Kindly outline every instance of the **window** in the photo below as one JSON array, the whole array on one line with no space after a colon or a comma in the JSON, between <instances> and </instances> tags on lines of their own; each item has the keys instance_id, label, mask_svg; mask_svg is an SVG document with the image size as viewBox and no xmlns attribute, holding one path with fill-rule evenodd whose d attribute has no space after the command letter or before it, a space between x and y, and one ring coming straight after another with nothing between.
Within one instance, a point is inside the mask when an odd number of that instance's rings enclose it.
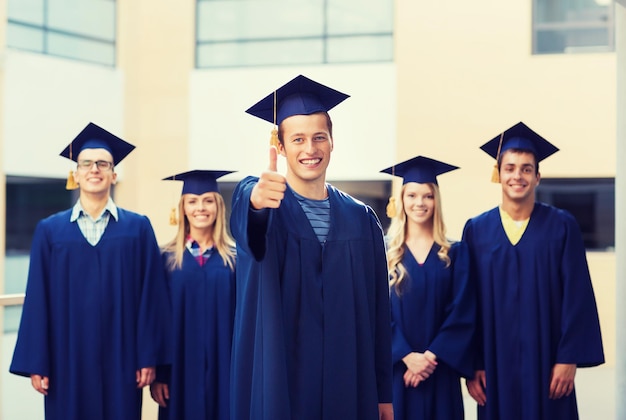
<instances>
[{"instance_id":1,"label":"window","mask_svg":"<svg viewBox=\"0 0 626 420\"><path fill-rule=\"evenodd\" d=\"M35 228L39 220L59 211L69 209L74 203L77 198L76 192L65 190L65 180L61 180L8 176L6 187L6 247L5 270L5 289L2 293L10 294L19 293L24 293L26 286L30 248ZM16 331L18 326L21 307L9 307L5 309L4 332Z\"/></svg>"},{"instance_id":2,"label":"window","mask_svg":"<svg viewBox=\"0 0 626 420\"><path fill-rule=\"evenodd\" d=\"M387 62L393 60L393 1L367 0L270 0L262 2L254 0L197 0L196 29L196 68L207 68L247 66L370 62Z\"/></svg>"},{"instance_id":3,"label":"window","mask_svg":"<svg viewBox=\"0 0 626 420\"><path fill-rule=\"evenodd\" d=\"M612 0L533 0L533 53L537 54L550 53L565 53L611 51L615 49L614 28L614 8Z\"/></svg>"},{"instance_id":4,"label":"window","mask_svg":"<svg viewBox=\"0 0 626 420\"><path fill-rule=\"evenodd\" d=\"M8 8L7 43L8 47L111 66L115 65L116 4L114 0L8 0Z\"/></svg>"},{"instance_id":5,"label":"window","mask_svg":"<svg viewBox=\"0 0 626 420\"><path fill-rule=\"evenodd\" d=\"M568 211L575 217L581 229L585 246L589 250L613 250L615 243L615 182L613 178L553 179L542 179L537 191L537 200L547 203Z\"/></svg>"}]
</instances>

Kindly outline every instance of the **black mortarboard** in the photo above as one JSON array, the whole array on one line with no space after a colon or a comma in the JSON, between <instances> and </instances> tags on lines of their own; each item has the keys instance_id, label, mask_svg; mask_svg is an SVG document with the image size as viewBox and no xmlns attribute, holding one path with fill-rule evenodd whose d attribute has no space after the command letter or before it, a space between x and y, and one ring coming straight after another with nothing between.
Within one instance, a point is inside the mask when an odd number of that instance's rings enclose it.
<instances>
[{"instance_id":1,"label":"black mortarboard","mask_svg":"<svg viewBox=\"0 0 626 420\"><path fill-rule=\"evenodd\" d=\"M497 160L502 153L510 149L519 149L531 151L536 157L538 163L539 162L560 150L535 132L522 122L520 122L501 133L480 147L485 152Z\"/></svg>"},{"instance_id":2,"label":"black mortarboard","mask_svg":"<svg viewBox=\"0 0 626 420\"><path fill-rule=\"evenodd\" d=\"M437 176L442 174L460 168L458 167L423 156L418 156L405 161L380 171L380 172L398 176L403 178L403 185L409 182L426 183L433 183L438 185ZM394 197L390 197L386 210L386 214L390 219L397 215L397 210Z\"/></svg>"},{"instance_id":3,"label":"black mortarboard","mask_svg":"<svg viewBox=\"0 0 626 420\"><path fill-rule=\"evenodd\" d=\"M498 135L480 147L485 152L496 160L492 173L491 181L496 183L500 182L497 160L498 161L503 152L511 149L526 150L533 153L536 158L537 163L548 157L558 151L559 149L535 132L521 121Z\"/></svg>"},{"instance_id":4,"label":"black mortarboard","mask_svg":"<svg viewBox=\"0 0 626 420\"><path fill-rule=\"evenodd\" d=\"M235 171L213 170L194 170L178 174L168 177L162 179L164 180L184 181L181 195L186 194L192 194L201 195L208 192L219 192L217 181L217 179Z\"/></svg>"},{"instance_id":5,"label":"black mortarboard","mask_svg":"<svg viewBox=\"0 0 626 420\"><path fill-rule=\"evenodd\" d=\"M101 148L110 152L113 158L113 163L117 165L136 147L95 124L90 122L59 155L63 156L76 162L79 154L83 149L92 149Z\"/></svg>"},{"instance_id":6,"label":"black mortarboard","mask_svg":"<svg viewBox=\"0 0 626 420\"><path fill-rule=\"evenodd\" d=\"M318 112L327 112L350 96L314 81L302 75L299 75L258 102L247 110L246 112L276 125L278 125L286 118L295 115L309 115Z\"/></svg>"},{"instance_id":7,"label":"black mortarboard","mask_svg":"<svg viewBox=\"0 0 626 420\"><path fill-rule=\"evenodd\" d=\"M403 177L403 185L409 182L426 183L432 183L437 184L437 176L442 174L460 168L458 167L423 156L418 156L397 164L393 166L382 170L381 172L396 176Z\"/></svg>"}]
</instances>

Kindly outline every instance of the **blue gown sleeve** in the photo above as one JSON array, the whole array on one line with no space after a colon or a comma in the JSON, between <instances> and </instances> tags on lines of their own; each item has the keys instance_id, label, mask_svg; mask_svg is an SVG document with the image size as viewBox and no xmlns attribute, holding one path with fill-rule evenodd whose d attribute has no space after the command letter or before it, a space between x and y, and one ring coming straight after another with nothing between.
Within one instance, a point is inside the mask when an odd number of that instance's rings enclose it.
<instances>
[{"instance_id":1,"label":"blue gown sleeve","mask_svg":"<svg viewBox=\"0 0 626 420\"><path fill-rule=\"evenodd\" d=\"M233 193L232 206L231 221L230 225L232 233L239 247L254 257L256 261L260 261L264 258L267 247L266 241L267 233L272 213L270 209L253 210L250 205L250 198L253 186L258 182L258 178L252 177L246 177L237 185Z\"/></svg>"},{"instance_id":2,"label":"blue gown sleeve","mask_svg":"<svg viewBox=\"0 0 626 420\"><path fill-rule=\"evenodd\" d=\"M142 216L141 239L143 253L140 270L143 279L137 319L137 331L136 344L138 351L137 357L138 369L171 363L171 352L169 335L172 331L172 323L171 304L167 293L166 274L162 261L161 253L152 227L147 217Z\"/></svg>"},{"instance_id":3,"label":"blue gown sleeve","mask_svg":"<svg viewBox=\"0 0 626 420\"><path fill-rule=\"evenodd\" d=\"M463 230L462 239L467 245L469 253L469 281L474 290L475 302L476 307L475 312L476 316L474 333L473 335L471 348L472 348L474 370L484 370L485 368L484 358L483 337L482 322L480 317L481 307L480 295L478 292L476 265L477 260L473 246L473 230L472 221L471 219L466 222Z\"/></svg>"},{"instance_id":4,"label":"blue gown sleeve","mask_svg":"<svg viewBox=\"0 0 626 420\"><path fill-rule=\"evenodd\" d=\"M34 373L43 376L50 376L50 355L49 340L47 336L47 326L50 321L48 317L49 311L47 298L49 283L50 246L47 233L43 222L39 222L36 227L31 247L30 259L25 301L24 302L18 336L10 369L11 373L27 377Z\"/></svg>"},{"instance_id":5,"label":"blue gown sleeve","mask_svg":"<svg viewBox=\"0 0 626 420\"><path fill-rule=\"evenodd\" d=\"M453 286L451 300L446 308L446 317L437 334L429 346L429 350L464 377L473 377L474 373L472 351L472 342L476 321L476 292L471 282L470 274L469 251L465 242L456 242L450 252L451 264L448 269L452 270Z\"/></svg>"},{"instance_id":6,"label":"blue gown sleeve","mask_svg":"<svg viewBox=\"0 0 626 420\"><path fill-rule=\"evenodd\" d=\"M390 288L391 321L392 341L392 362L394 365L402 360L407 355L413 351L408 341L403 333L403 329L399 322L402 318L402 300L397 294L394 288Z\"/></svg>"},{"instance_id":7,"label":"blue gown sleeve","mask_svg":"<svg viewBox=\"0 0 626 420\"><path fill-rule=\"evenodd\" d=\"M378 219L373 210L367 209L371 214L371 231L375 238L374 242L376 261L376 299L377 303L376 324L376 373L379 403L392 403L392 379L391 336L391 324L389 300L388 274L384 239L382 228Z\"/></svg>"},{"instance_id":8,"label":"blue gown sleeve","mask_svg":"<svg viewBox=\"0 0 626 420\"><path fill-rule=\"evenodd\" d=\"M576 364L580 367L590 367L604 363L604 358L599 321L594 293L588 267L582 235L576 221L570 214L563 212L566 229L566 236L561 264L563 292L563 298L561 318L561 336L558 346L556 358L556 363L565 363Z\"/></svg>"}]
</instances>

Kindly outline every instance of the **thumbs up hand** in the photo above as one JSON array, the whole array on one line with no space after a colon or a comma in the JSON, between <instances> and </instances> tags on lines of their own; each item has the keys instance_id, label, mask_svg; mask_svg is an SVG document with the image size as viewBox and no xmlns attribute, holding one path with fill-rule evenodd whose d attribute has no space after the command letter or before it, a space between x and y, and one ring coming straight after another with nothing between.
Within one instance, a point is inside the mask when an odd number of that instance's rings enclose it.
<instances>
[{"instance_id":1,"label":"thumbs up hand","mask_svg":"<svg viewBox=\"0 0 626 420\"><path fill-rule=\"evenodd\" d=\"M275 146L271 146L269 153L269 165L268 169L262 173L257 183L253 188L250 199L251 206L257 210L264 208L278 208L283 198L286 187L286 178L277 172L277 150Z\"/></svg>"}]
</instances>

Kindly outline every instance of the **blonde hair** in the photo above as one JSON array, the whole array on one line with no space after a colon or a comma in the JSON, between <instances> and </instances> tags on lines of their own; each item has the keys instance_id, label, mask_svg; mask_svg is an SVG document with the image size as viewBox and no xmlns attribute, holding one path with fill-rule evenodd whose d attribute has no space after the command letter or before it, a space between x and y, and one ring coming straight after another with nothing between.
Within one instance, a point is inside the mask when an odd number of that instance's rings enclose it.
<instances>
[{"instance_id":1,"label":"blonde hair","mask_svg":"<svg viewBox=\"0 0 626 420\"><path fill-rule=\"evenodd\" d=\"M235 257L235 243L227 230L226 215L226 210L224 200L221 194L214 192L213 194L216 204L217 212L212 235L215 248L221 257L225 265L234 271ZM163 247L163 251L168 253L166 264L167 268L171 271L182 268L182 262L186 244L186 239L190 231L190 226L184 211L184 195L179 199L178 210L179 216L177 233L173 239Z\"/></svg>"},{"instance_id":2,"label":"blonde hair","mask_svg":"<svg viewBox=\"0 0 626 420\"><path fill-rule=\"evenodd\" d=\"M405 249L404 245L406 240L407 220L403 199L406 184L401 187L399 200L402 204L392 219L387 235L388 239L387 248L387 256L388 268L390 275L390 285L399 297L403 289L403 281L410 275L402 263L402 259L404 255ZM435 201L433 219L433 234L434 240L440 247L438 254L439 259L445 263L445 267L449 267L451 262L448 252L451 246L445 235L446 231L445 225L443 220L441 198L438 186L433 183L427 183L433 193Z\"/></svg>"}]
</instances>

